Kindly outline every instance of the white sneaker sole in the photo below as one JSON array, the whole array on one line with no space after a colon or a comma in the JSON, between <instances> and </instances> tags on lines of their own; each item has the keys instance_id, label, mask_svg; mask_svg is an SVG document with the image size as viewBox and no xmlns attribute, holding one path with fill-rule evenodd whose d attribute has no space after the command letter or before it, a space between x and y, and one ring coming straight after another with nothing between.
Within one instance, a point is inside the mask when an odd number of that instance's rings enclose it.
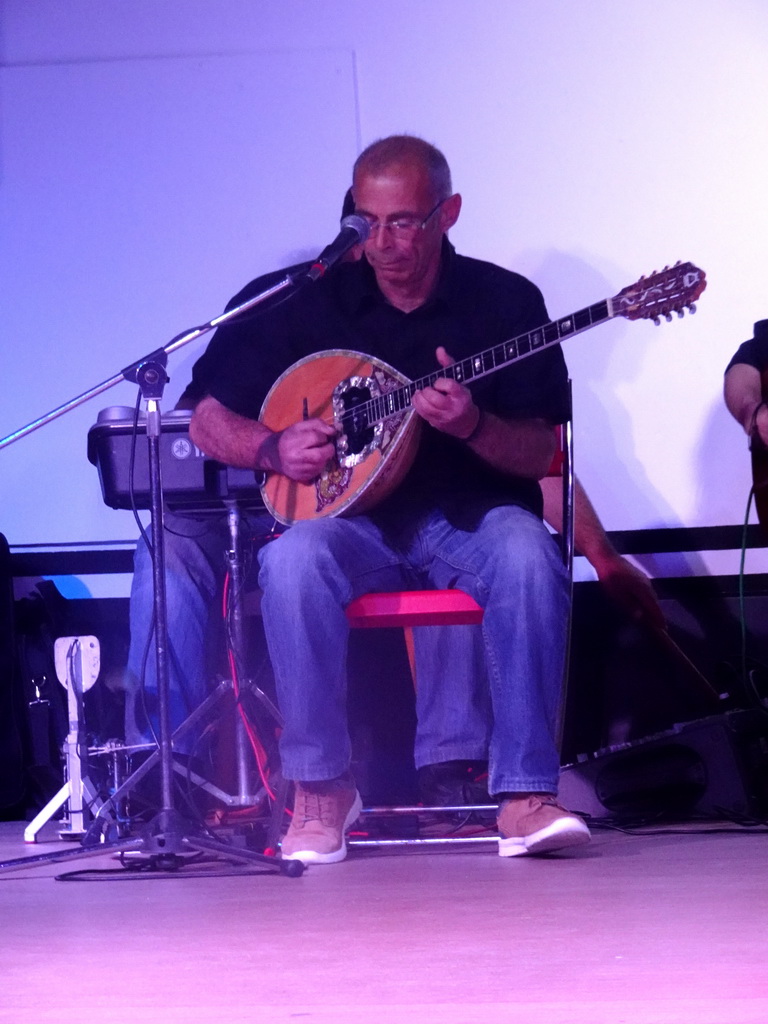
<instances>
[{"instance_id":1,"label":"white sneaker sole","mask_svg":"<svg viewBox=\"0 0 768 1024\"><path fill-rule=\"evenodd\" d=\"M355 799L345 820L342 832L342 842L340 848L329 853L322 853L312 850L298 850L289 854L282 854L281 859L288 860L298 860L305 864L328 864L340 862L346 858L347 852L345 837L346 832L357 819L362 811L362 802L360 794L356 791Z\"/></svg>"},{"instance_id":2,"label":"white sneaker sole","mask_svg":"<svg viewBox=\"0 0 768 1024\"><path fill-rule=\"evenodd\" d=\"M499 857L509 857L552 852L571 847L586 845L592 839L589 830L582 820L574 816L560 818L548 826L526 837L499 838Z\"/></svg>"}]
</instances>

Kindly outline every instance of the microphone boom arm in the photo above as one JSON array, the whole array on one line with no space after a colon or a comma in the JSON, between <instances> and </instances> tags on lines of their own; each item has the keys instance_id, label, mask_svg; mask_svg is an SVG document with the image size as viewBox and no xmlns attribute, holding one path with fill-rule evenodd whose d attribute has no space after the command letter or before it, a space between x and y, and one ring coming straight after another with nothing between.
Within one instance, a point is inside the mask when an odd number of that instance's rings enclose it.
<instances>
[{"instance_id":1,"label":"microphone boom arm","mask_svg":"<svg viewBox=\"0 0 768 1024\"><path fill-rule=\"evenodd\" d=\"M288 288L303 283L300 274L289 275L274 285L230 310L228 310L202 325L194 328L177 336L166 345L141 358L106 380L8 435L0 440L0 449L6 447L106 391L123 381L136 381L136 376L141 367L148 362L161 362L171 353L258 305Z\"/></svg>"}]
</instances>

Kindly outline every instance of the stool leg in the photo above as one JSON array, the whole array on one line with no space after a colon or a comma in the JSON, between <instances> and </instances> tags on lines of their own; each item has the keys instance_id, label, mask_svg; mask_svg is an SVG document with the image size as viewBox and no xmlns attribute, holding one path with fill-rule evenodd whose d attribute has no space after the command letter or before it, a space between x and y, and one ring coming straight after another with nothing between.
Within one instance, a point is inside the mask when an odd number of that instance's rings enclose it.
<instances>
[{"instance_id":1,"label":"stool leg","mask_svg":"<svg viewBox=\"0 0 768 1024\"><path fill-rule=\"evenodd\" d=\"M407 626L403 629L406 648L410 669L413 686L415 691L417 685L416 670L414 633L412 626Z\"/></svg>"}]
</instances>

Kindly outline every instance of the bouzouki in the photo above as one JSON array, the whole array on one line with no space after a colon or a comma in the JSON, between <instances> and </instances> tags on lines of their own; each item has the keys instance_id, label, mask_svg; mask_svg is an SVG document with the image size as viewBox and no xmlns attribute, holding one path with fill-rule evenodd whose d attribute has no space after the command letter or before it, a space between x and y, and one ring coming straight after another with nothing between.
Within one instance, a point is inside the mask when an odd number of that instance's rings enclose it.
<instances>
[{"instance_id":1,"label":"bouzouki","mask_svg":"<svg viewBox=\"0 0 768 1024\"><path fill-rule=\"evenodd\" d=\"M674 312L683 317L685 309L694 312L694 303L706 286L705 273L690 263L679 263L623 289L617 295L435 371L413 382L385 362L358 352L343 350L322 351L297 362L284 372L269 391L260 414L261 421L273 431L282 431L302 417L317 417L334 423L337 431L335 456L316 480L306 485L272 472L261 487L264 504L279 522L289 525L299 520L359 514L371 509L396 489L412 464L419 442L420 420L410 404L414 393L446 377L466 385L619 315L629 320L671 318Z\"/></svg>"}]
</instances>

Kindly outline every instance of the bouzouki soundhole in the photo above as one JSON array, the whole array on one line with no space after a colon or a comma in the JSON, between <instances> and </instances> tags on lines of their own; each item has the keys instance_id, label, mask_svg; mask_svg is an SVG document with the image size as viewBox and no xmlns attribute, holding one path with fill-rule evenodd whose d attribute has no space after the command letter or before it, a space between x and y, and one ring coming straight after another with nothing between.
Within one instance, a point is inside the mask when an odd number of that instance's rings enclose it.
<instances>
[{"instance_id":1,"label":"bouzouki soundhole","mask_svg":"<svg viewBox=\"0 0 768 1024\"><path fill-rule=\"evenodd\" d=\"M346 468L356 465L368 456L374 448L380 446L384 426L382 422L371 422L365 405L373 398L379 397L381 392L374 378L368 377L354 376L343 381L334 389L332 403L335 422L340 431L336 446L338 463Z\"/></svg>"}]
</instances>

